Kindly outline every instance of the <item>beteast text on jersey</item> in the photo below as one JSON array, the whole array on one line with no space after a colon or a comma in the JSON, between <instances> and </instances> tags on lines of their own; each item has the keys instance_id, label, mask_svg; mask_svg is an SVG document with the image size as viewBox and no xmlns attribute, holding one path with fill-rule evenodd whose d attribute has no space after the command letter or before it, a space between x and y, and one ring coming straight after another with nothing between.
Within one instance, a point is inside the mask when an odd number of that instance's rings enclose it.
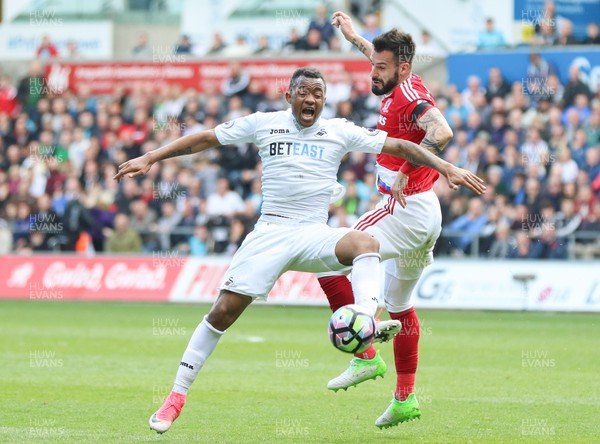
<instances>
[{"instance_id":1,"label":"beteast text on jersey","mask_svg":"<svg viewBox=\"0 0 600 444\"><path fill-rule=\"evenodd\" d=\"M309 145L305 143L304 144L297 142L273 142L269 144L269 154L272 156L276 155L291 156L299 156L308 157L316 159L322 159L324 147L320 145Z\"/></svg>"}]
</instances>

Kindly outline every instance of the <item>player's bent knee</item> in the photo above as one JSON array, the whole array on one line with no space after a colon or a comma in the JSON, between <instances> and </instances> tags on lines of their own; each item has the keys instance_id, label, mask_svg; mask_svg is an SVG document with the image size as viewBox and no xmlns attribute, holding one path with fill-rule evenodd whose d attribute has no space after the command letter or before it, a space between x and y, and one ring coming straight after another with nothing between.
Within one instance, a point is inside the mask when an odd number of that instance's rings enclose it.
<instances>
[{"instance_id":1,"label":"player's bent knee","mask_svg":"<svg viewBox=\"0 0 600 444\"><path fill-rule=\"evenodd\" d=\"M360 231L350 231L340 240L336 246L336 254L340 262L345 265L351 265L354 258L362 254L373 253L379 253L379 241L368 233Z\"/></svg>"},{"instance_id":2,"label":"player's bent knee","mask_svg":"<svg viewBox=\"0 0 600 444\"><path fill-rule=\"evenodd\" d=\"M361 235L357 237L355 248L355 252L357 256L361 254L370 253L378 253L380 245L377 239L371 235L365 232L357 232Z\"/></svg>"},{"instance_id":3,"label":"player's bent knee","mask_svg":"<svg viewBox=\"0 0 600 444\"><path fill-rule=\"evenodd\" d=\"M223 331L231 326L243 312L248 305L252 302L252 298L248 296L224 290L222 290L207 316L207 321L216 329Z\"/></svg>"}]
</instances>

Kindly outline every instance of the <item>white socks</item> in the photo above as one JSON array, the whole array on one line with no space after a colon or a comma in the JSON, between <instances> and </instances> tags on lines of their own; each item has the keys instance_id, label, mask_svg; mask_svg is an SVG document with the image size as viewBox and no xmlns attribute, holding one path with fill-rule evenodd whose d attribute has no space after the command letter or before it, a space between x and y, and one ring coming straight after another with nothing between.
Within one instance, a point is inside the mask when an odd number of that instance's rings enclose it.
<instances>
[{"instance_id":1,"label":"white socks","mask_svg":"<svg viewBox=\"0 0 600 444\"><path fill-rule=\"evenodd\" d=\"M182 394L186 394L204 363L213 351L224 332L215 329L207 320L206 315L202 322L198 325L191 338L181 360L176 376L173 391Z\"/></svg>"},{"instance_id":2,"label":"white socks","mask_svg":"<svg viewBox=\"0 0 600 444\"><path fill-rule=\"evenodd\" d=\"M352 287L356 304L364 308L370 315L374 316L377 310L380 291L380 256L376 253L366 253L356 257L353 262L352 275Z\"/></svg>"}]
</instances>

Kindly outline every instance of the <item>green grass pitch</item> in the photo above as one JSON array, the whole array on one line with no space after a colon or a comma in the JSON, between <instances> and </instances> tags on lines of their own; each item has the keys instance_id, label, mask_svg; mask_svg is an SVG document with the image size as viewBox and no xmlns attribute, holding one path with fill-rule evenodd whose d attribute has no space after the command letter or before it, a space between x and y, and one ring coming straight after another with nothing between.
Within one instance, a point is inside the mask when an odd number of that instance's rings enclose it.
<instances>
[{"instance_id":1,"label":"green grass pitch","mask_svg":"<svg viewBox=\"0 0 600 444\"><path fill-rule=\"evenodd\" d=\"M195 326L209 308L205 305L8 301L0 301L0 442L115 443L155 442L166 443L384 443L397 442L466 443L557 442L580 443L600 442L600 315L490 312L419 311L423 330L417 388L423 414L421 420L380 431L373 423L389 404L395 380L391 344L379 347L388 365L387 377L336 393L327 391L326 382L344 369L351 357L335 350L328 342L326 328L329 312L324 308L251 306L237 323L227 332L191 390L184 411L168 433L162 436L150 431L146 421L169 391L182 353Z\"/></svg>"}]
</instances>

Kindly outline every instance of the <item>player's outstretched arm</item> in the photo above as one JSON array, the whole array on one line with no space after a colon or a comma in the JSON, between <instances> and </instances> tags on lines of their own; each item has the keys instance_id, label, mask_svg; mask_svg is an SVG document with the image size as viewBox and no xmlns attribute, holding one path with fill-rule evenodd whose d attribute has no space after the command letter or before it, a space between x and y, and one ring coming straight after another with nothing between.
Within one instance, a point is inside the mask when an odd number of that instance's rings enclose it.
<instances>
[{"instance_id":1,"label":"player's outstretched arm","mask_svg":"<svg viewBox=\"0 0 600 444\"><path fill-rule=\"evenodd\" d=\"M332 25L340 29L346 40L353 44L355 46L370 60L373 47L372 43L358 34L354 29L351 18L345 13L337 10L332 17Z\"/></svg>"},{"instance_id":2,"label":"player's outstretched arm","mask_svg":"<svg viewBox=\"0 0 600 444\"><path fill-rule=\"evenodd\" d=\"M459 168L438 157L422 147L412 142L405 140L387 137L381 152L403 158L414 165L422 165L427 166L436 170L447 178L450 188L456 190L460 184L478 194L482 194L486 190L483 180L467 170Z\"/></svg>"},{"instance_id":3,"label":"player's outstretched arm","mask_svg":"<svg viewBox=\"0 0 600 444\"><path fill-rule=\"evenodd\" d=\"M454 135L447 121L438 108L434 107L430 107L418 120L417 123L420 128L426 132L426 133L420 145L439 156Z\"/></svg>"},{"instance_id":4,"label":"player's outstretched arm","mask_svg":"<svg viewBox=\"0 0 600 444\"><path fill-rule=\"evenodd\" d=\"M220 146L214 130L210 129L182 137L158 149L148 152L141 156L127 161L118 166L118 172L113 178L118 181L127 174L131 178L147 174L154 163L166 159L179 156L197 153L212 147Z\"/></svg>"}]
</instances>

